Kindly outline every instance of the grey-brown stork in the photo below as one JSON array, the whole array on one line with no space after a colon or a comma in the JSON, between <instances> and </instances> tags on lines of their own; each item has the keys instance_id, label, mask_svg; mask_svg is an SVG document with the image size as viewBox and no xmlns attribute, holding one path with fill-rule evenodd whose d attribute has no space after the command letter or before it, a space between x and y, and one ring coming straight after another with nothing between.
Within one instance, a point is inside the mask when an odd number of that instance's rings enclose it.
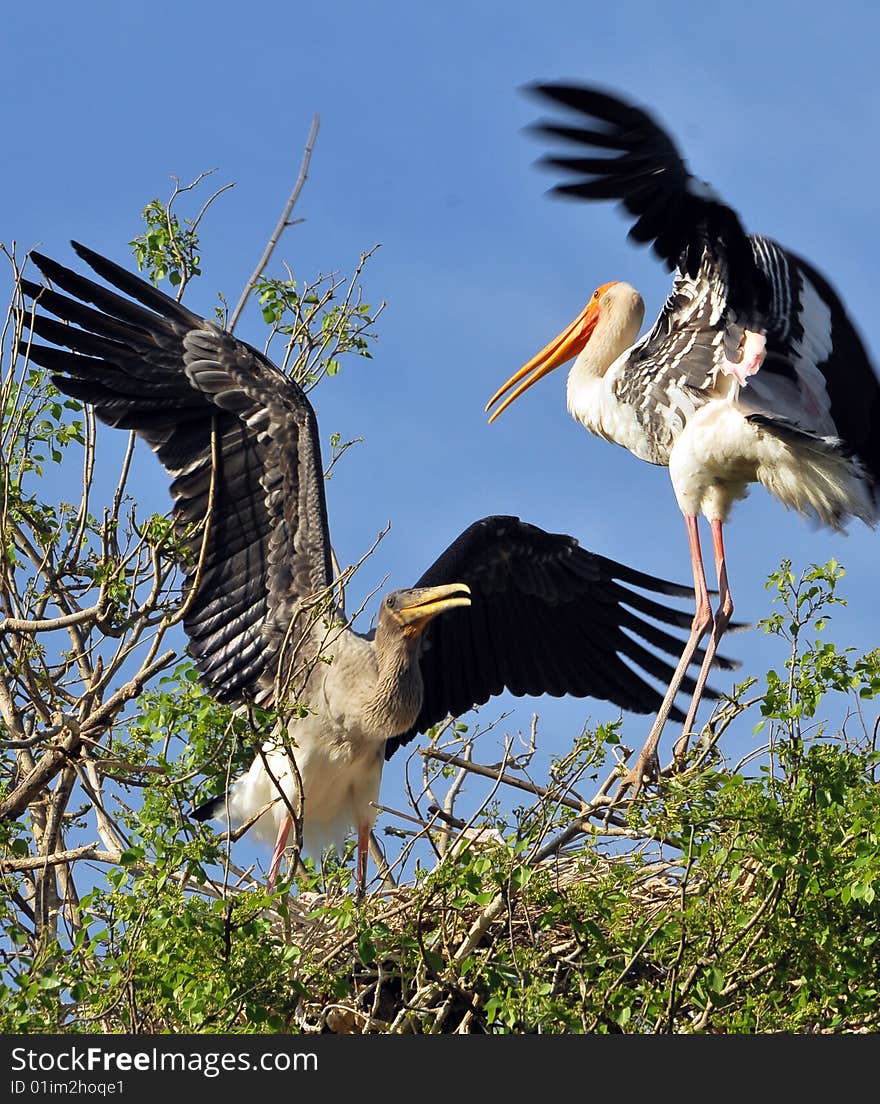
<instances>
[{"instance_id":1,"label":"grey-brown stork","mask_svg":"<svg viewBox=\"0 0 880 1104\"><path fill-rule=\"evenodd\" d=\"M646 462L668 466L677 501L685 519L697 600L691 633L676 674L643 750L626 781L640 786L647 764L656 765L656 749L669 709L699 642L712 627L704 663L685 722L684 743L693 724L708 666L733 612L722 530L734 502L746 496L750 483L760 483L783 504L839 531L854 517L873 527L877 521L880 472L880 385L862 341L829 281L803 259L768 238L746 233L735 211L689 171L673 140L646 111L598 88L566 84L535 84L529 91L572 114L557 121L540 120L532 129L540 135L572 144L575 153L543 157L542 162L574 177L552 189L558 195L584 200L617 199L634 222L628 234L635 243L648 243L674 276L672 291L652 328L639 338L645 308L639 292L624 282L602 283L574 322L519 370L494 395L487 406L493 421L513 400L550 371L574 358L567 382L567 406L574 418L595 434L623 446ZM713 617L701 554L697 517L702 514L710 524L719 591L718 605Z\"/></svg>"},{"instance_id":2,"label":"grey-brown stork","mask_svg":"<svg viewBox=\"0 0 880 1104\"><path fill-rule=\"evenodd\" d=\"M231 787L194 810L197 819L255 820L255 836L273 845L268 884L274 884L295 817L300 818L304 851L317 854L357 829L357 886L365 886L368 843L385 759L417 734L506 690L515 695L593 696L639 714L657 710L663 696L646 676L668 683L684 641L660 626L687 627L690 616L650 596L693 597L693 592L588 551L569 535L550 533L510 516L486 516L463 530L413 587L388 593L381 601L375 631L360 633L347 621L335 590L318 426L313 408L301 388L260 352L97 253L74 243L75 251L111 288L36 253L30 255L52 287L21 283L35 307L26 324L48 344L22 343L31 360L47 368L58 389L92 406L99 420L147 440L170 477L175 528L184 550L185 630L200 678L216 699L242 709L250 703L279 710L282 734L259 748L251 766Z\"/></svg>"}]
</instances>

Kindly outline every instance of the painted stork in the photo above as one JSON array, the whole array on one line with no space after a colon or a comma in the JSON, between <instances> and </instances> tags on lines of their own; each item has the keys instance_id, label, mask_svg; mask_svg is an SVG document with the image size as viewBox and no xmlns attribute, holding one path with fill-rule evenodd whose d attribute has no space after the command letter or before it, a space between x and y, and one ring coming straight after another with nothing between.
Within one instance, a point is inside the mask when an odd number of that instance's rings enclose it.
<instances>
[{"instance_id":1,"label":"painted stork","mask_svg":"<svg viewBox=\"0 0 880 1104\"><path fill-rule=\"evenodd\" d=\"M684 641L659 626L688 627L690 614L656 601L650 594L693 598L693 592L587 551L571 536L547 533L512 516L489 516L477 521L459 535L411 589L397 590L382 598L374 634L355 632L335 601L322 461L316 415L302 389L257 350L110 261L73 242L76 252L114 291L35 252L30 255L52 287L21 282L36 307L26 322L35 335L51 344L22 343L33 362L46 367L58 389L92 406L99 420L145 438L172 479L173 516L185 555L185 630L200 678L217 699L241 708L252 702L291 715L285 738L267 742L229 792L195 809L197 819L255 820L256 837L274 844L268 882L273 886L295 815L300 817L305 851L316 854L357 828L357 886L365 887L367 853L384 758L449 715L458 715L500 693L593 696L643 715L658 708L663 696L640 672L666 683Z\"/></svg>"},{"instance_id":2,"label":"painted stork","mask_svg":"<svg viewBox=\"0 0 880 1104\"><path fill-rule=\"evenodd\" d=\"M567 120L538 122L532 129L540 135L572 144L573 155L545 156L542 162L574 177L551 190L574 199L615 199L634 220L628 236L639 245L647 243L674 274L673 288L652 329L639 339L644 313L643 299L633 287L621 282L602 283L573 323L518 371L495 394L486 407L492 421L523 392L549 372L575 358L566 383L568 411L592 433L623 446L645 461L669 467L673 488L686 523L697 602L689 640L646 745L625 782L639 786L649 763L656 770L656 748L671 704L699 642L712 629L685 724L682 751L694 721L709 664L734 611L723 544L723 526L734 502L746 496L750 483L759 482L785 505L840 531L854 517L873 527L877 521L880 472L880 385L862 342L830 282L806 261L766 237L746 233L737 214L704 182L692 176L672 139L646 111L597 88L565 84L535 84L529 91L572 113ZM710 523L720 600L712 616L697 529L700 513Z\"/></svg>"}]
</instances>

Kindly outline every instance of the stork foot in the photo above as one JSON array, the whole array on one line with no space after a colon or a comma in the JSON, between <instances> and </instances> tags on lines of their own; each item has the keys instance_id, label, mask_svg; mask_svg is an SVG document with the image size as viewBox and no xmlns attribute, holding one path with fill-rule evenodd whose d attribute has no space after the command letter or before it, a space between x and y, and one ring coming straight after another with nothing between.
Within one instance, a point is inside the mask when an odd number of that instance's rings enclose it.
<instances>
[{"instance_id":1,"label":"stork foot","mask_svg":"<svg viewBox=\"0 0 880 1104\"><path fill-rule=\"evenodd\" d=\"M681 769L688 749L690 738L693 733L690 727L685 724L678 739L673 746L673 758L676 769Z\"/></svg>"},{"instance_id":2,"label":"stork foot","mask_svg":"<svg viewBox=\"0 0 880 1104\"><path fill-rule=\"evenodd\" d=\"M673 746L673 763L677 770L682 769L691 738L695 733L695 717L702 695L702 686L698 685L680 734Z\"/></svg>"},{"instance_id":3,"label":"stork foot","mask_svg":"<svg viewBox=\"0 0 880 1104\"><path fill-rule=\"evenodd\" d=\"M286 816L279 827L271 860L269 873L267 879L267 888L270 892L274 890L282 858L293 823L291 816Z\"/></svg>"},{"instance_id":4,"label":"stork foot","mask_svg":"<svg viewBox=\"0 0 880 1104\"><path fill-rule=\"evenodd\" d=\"M654 782L659 781L662 774L656 746L652 747L649 741L643 748L635 764L621 779L614 799L619 800L631 789L630 799L635 799L641 791L645 781Z\"/></svg>"},{"instance_id":5,"label":"stork foot","mask_svg":"<svg viewBox=\"0 0 880 1104\"><path fill-rule=\"evenodd\" d=\"M355 899L360 902L366 894L367 870L367 860L371 825L358 825L357 850L357 870Z\"/></svg>"}]
</instances>

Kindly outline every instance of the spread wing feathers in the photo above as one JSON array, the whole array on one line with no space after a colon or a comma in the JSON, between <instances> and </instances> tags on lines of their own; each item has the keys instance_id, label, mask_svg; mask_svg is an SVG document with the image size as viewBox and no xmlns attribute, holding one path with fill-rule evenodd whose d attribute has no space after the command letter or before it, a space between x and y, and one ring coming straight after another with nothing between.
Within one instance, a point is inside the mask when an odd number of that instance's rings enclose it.
<instances>
[{"instance_id":1,"label":"spread wing feathers","mask_svg":"<svg viewBox=\"0 0 880 1104\"><path fill-rule=\"evenodd\" d=\"M133 302L37 253L30 255L46 278L68 295L24 281L23 289L37 307L28 320L33 333L53 345L30 344L30 359L52 371L53 382L61 391L93 406L97 417L111 426L134 431L148 442L172 478L173 515L177 532L186 550L185 579L195 590L184 623L198 670L219 700L236 703L245 700L267 701L281 644L302 597L321 591L332 579L322 463L315 414L301 389L258 351L105 258L73 242L76 251L103 279L138 302ZM205 536L205 521L212 493L213 507Z\"/></svg>"},{"instance_id":2,"label":"spread wing feathers","mask_svg":"<svg viewBox=\"0 0 880 1104\"><path fill-rule=\"evenodd\" d=\"M615 385L617 398L632 408L652 439L663 446L667 452L696 408L730 390L733 379L722 369L723 359L738 361L745 328L725 309L723 299L725 291L724 266L703 264L695 279L683 272L677 272L672 290L651 331L638 341L630 350L625 370L618 373Z\"/></svg>"},{"instance_id":3,"label":"spread wing feathers","mask_svg":"<svg viewBox=\"0 0 880 1104\"><path fill-rule=\"evenodd\" d=\"M769 309L760 324L767 336L766 355L760 370L748 378L736 401L742 410L815 439L820 447L831 448L860 460L876 497L880 471L880 382L861 339L840 298L827 279L806 261L768 239L755 235L751 240L757 262L765 272L771 291Z\"/></svg>"},{"instance_id":4,"label":"spread wing feathers","mask_svg":"<svg viewBox=\"0 0 880 1104\"><path fill-rule=\"evenodd\" d=\"M617 199L636 220L628 234L637 243L652 243L653 250L670 271L677 267L695 279L707 250L714 259L728 264L738 313L748 314L763 308L767 291L738 215L704 182L692 176L670 135L645 111L611 94L591 87L540 82L529 87L529 92L575 112L580 126L562 125L542 119L530 129L541 137L559 138L590 149L606 151L617 156L545 156L541 163L574 174L575 179L551 189L558 195L584 199Z\"/></svg>"},{"instance_id":5,"label":"spread wing feathers","mask_svg":"<svg viewBox=\"0 0 880 1104\"><path fill-rule=\"evenodd\" d=\"M706 257L695 279L677 271L672 291L652 330L631 349L626 371L620 373L616 387L619 398L634 408L641 422L669 447L687 419L704 402L731 392L735 405L758 425L787 439L799 438L804 446L857 458L875 493L880 474L880 383L859 335L834 289L812 266L768 238L752 236L751 247L769 289L766 311L761 316L739 317L728 302L727 267ZM767 346L761 367L738 386L730 373L730 364L740 362L746 327L765 336Z\"/></svg>"},{"instance_id":6,"label":"spread wing feathers","mask_svg":"<svg viewBox=\"0 0 880 1104\"><path fill-rule=\"evenodd\" d=\"M471 589L471 607L448 611L427 625L419 661L425 691L422 708L413 729L387 742L386 756L448 715L460 715L506 689L516 695L590 696L610 701L632 712L647 713L658 709L662 696L635 667L668 685L684 641L649 621L689 629L693 614L675 609L631 588L673 597L692 598L693 590L653 577L586 550L570 535L548 533L515 517L491 516L474 523L457 538L417 582L417 587L464 581ZM645 643L674 658L672 663L645 648ZM735 667L731 660L721 659L721 667ZM690 679L682 689L693 689Z\"/></svg>"}]
</instances>

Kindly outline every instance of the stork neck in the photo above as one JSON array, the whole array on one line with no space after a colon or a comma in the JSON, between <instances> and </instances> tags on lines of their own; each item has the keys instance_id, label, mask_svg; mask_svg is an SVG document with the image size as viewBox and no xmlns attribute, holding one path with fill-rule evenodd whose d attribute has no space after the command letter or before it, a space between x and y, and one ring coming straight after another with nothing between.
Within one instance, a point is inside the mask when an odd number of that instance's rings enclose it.
<instances>
[{"instance_id":1,"label":"stork neck","mask_svg":"<svg viewBox=\"0 0 880 1104\"><path fill-rule=\"evenodd\" d=\"M403 732L413 724L421 706L423 687L417 656L417 649L401 635L392 634L380 636L377 631L376 642L376 657L377 665L375 690L368 709L371 726L375 728L380 738L385 739Z\"/></svg>"}]
</instances>

